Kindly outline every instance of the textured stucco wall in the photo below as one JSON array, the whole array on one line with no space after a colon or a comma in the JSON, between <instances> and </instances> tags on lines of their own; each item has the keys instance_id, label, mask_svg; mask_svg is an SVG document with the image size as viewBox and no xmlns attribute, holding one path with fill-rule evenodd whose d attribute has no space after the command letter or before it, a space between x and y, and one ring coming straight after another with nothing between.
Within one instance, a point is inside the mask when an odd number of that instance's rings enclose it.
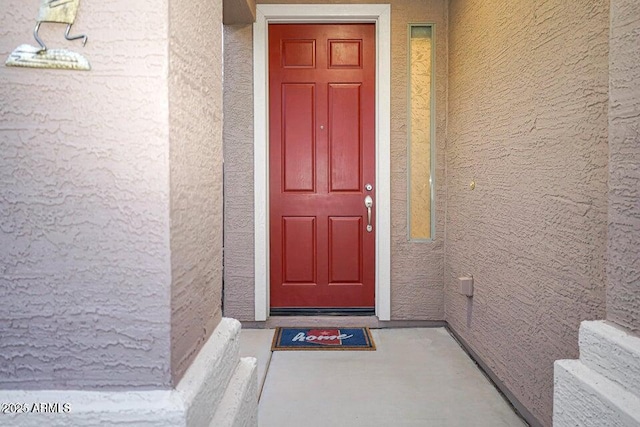
<instances>
[{"instance_id":1,"label":"textured stucco wall","mask_svg":"<svg viewBox=\"0 0 640 427\"><path fill-rule=\"evenodd\" d=\"M449 70L449 105L447 151L447 210L445 288L446 319L533 415L546 425L551 425L553 382L553 360L577 357L579 321L605 317L605 261L607 225L607 117L609 2L605 0L576 2L452 0L450 5ZM473 274L476 292L471 302L458 292L457 276ZM474 178L478 186L472 192L468 185Z\"/></svg>"},{"instance_id":2,"label":"textured stucco wall","mask_svg":"<svg viewBox=\"0 0 640 427\"><path fill-rule=\"evenodd\" d=\"M225 180L224 195L224 315L242 320L254 320L255 287L254 274L254 265L253 152L253 89L252 26L224 26L224 68L225 72L224 89L224 174Z\"/></svg>"},{"instance_id":3,"label":"textured stucco wall","mask_svg":"<svg viewBox=\"0 0 640 427\"><path fill-rule=\"evenodd\" d=\"M63 41L64 26L44 23L41 34L50 47L69 46L87 56L94 69L90 72L78 72L8 68L0 65L0 283L0 388L142 388L170 386L169 297L170 288L168 127L167 120L167 2L144 0L133 3L123 0L104 2L83 0L73 32L89 34L87 46ZM0 18L0 62L20 43L34 43L32 32L39 3L35 1L2 0Z\"/></svg>"},{"instance_id":4,"label":"textured stucco wall","mask_svg":"<svg viewBox=\"0 0 640 427\"><path fill-rule=\"evenodd\" d=\"M178 382L220 320L222 296L222 0L217 1L171 2L169 10L170 22L169 31L170 173L171 257L172 277L171 300L171 360L173 383Z\"/></svg>"},{"instance_id":5,"label":"textured stucco wall","mask_svg":"<svg viewBox=\"0 0 640 427\"><path fill-rule=\"evenodd\" d=\"M392 269L391 276L392 319L443 320L443 278L444 190L444 164L446 98L447 26L445 0L433 0L418 2L409 0L373 1L364 0L350 3L391 3L392 35L391 141L392 235ZM245 320L254 320L254 307L253 176L252 31L251 27L234 26L225 28L225 124L224 141L225 163L225 278L224 305L225 315ZM436 24L436 141L436 234L434 242L407 242L407 235L407 23L432 22ZM272 0L257 3L295 3L295 0ZM341 1L318 0L317 3L346 3Z\"/></svg>"},{"instance_id":6,"label":"textured stucco wall","mask_svg":"<svg viewBox=\"0 0 640 427\"><path fill-rule=\"evenodd\" d=\"M636 0L611 0L611 21L609 69L610 76L609 133L609 228L608 263L607 318L638 333L640 332L640 48L640 3Z\"/></svg>"}]
</instances>

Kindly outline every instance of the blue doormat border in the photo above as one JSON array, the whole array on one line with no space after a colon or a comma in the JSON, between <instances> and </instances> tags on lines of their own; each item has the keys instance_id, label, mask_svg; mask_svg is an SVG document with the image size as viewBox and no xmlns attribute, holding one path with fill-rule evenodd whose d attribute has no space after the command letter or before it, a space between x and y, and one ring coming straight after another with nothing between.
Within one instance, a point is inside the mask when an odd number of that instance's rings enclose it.
<instances>
[{"instance_id":1,"label":"blue doormat border","mask_svg":"<svg viewBox=\"0 0 640 427\"><path fill-rule=\"evenodd\" d=\"M279 327L275 331L271 351L293 350L310 351L335 351L346 350L375 351L376 347L369 328L365 327L348 327L344 328L338 327L313 327L301 328Z\"/></svg>"}]
</instances>

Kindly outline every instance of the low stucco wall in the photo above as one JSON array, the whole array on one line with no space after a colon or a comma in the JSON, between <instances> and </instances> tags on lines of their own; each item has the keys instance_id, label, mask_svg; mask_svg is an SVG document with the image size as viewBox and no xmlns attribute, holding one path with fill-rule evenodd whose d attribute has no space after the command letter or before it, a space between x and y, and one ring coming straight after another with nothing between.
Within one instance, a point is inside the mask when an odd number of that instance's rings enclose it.
<instances>
[{"instance_id":1,"label":"low stucco wall","mask_svg":"<svg viewBox=\"0 0 640 427\"><path fill-rule=\"evenodd\" d=\"M87 56L94 70L79 72L0 67L0 300L0 388L12 389L119 388L153 388L170 386L170 332L169 169L167 78L167 2L114 0L109 2L82 1L72 34L87 33L90 39L84 49L79 42L64 42L64 25L44 24L40 34L50 47L68 47ZM0 15L0 62L20 43L35 44L32 34L39 3L5 0Z\"/></svg>"},{"instance_id":2,"label":"low stucco wall","mask_svg":"<svg viewBox=\"0 0 640 427\"><path fill-rule=\"evenodd\" d=\"M450 5L448 138L447 143L447 211L445 289L446 319L517 398L543 425L551 425L554 361L578 356L578 328L581 320L605 317L605 258L607 235L607 118L609 2L605 0L584 2L523 2L467 0L452 0ZM458 293L457 277L470 274L474 276L475 294L472 300ZM468 186L475 179L475 191Z\"/></svg>"},{"instance_id":3,"label":"low stucco wall","mask_svg":"<svg viewBox=\"0 0 640 427\"><path fill-rule=\"evenodd\" d=\"M608 261L607 318L635 332L640 333L640 168L640 94L640 51L638 47L640 40L640 3L634 0L611 0L611 21L609 71L610 75L609 100L609 228Z\"/></svg>"},{"instance_id":4,"label":"low stucco wall","mask_svg":"<svg viewBox=\"0 0 640 427\"><path fill-rule=\"evenodd\" d=\"M222 35L222 1L182 2L170 2L169 15L169 35L170 169L171 264L172 270L171 307L171 360L173 384L178 382L221 319L222 281Z\"/></svg>"},{"instance_id":5,"label":"low stucco wall","mask_svg":"<svg viewBox=\"0 0 640 427\"><path fill-rule=\"evenodd\" d=\"M392 225L391 265L391 319L430 320L442 320L444 316L443 305L443 251L445 194L444 186L446 106L447 87L446 70L447 23L446 0L434 0L418 2L409 0L373 1L362 0L346 3L390 3L392 24L391 55L392 65L391 110L391 184L392 198L391 217ZM225 28L224 154L225 158L225 274L224 307L225 315L243 320L254 320L254 239L253 174L253 111L252 26L230 26ZM436 166L436 233L434 242L408 242L407 234L407 23L436 23ZM297 3L293 1L273 0L257 3ZM316 3L344 3L344 1L321 1Z\"/></svg>"}]
</instances>

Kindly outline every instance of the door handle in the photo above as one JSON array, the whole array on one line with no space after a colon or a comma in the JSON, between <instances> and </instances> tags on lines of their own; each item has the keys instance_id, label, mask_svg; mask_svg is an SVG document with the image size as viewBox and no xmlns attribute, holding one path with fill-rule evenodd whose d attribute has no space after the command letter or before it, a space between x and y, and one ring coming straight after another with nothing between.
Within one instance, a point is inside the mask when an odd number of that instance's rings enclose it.
<instances>
[{"instance_id":1,"label":"door handle","mask_svg":"<svg viewBox=\"0 0 640 427\"><path fill-rule=\"evenodd\" d=\"M367 232L372 232L373 226L372 228L371 221L373 202L373 200L371 196L367 195L364 202L365 206L367 210L368 223L366 228Z\"/></svg>"}]
</instances>

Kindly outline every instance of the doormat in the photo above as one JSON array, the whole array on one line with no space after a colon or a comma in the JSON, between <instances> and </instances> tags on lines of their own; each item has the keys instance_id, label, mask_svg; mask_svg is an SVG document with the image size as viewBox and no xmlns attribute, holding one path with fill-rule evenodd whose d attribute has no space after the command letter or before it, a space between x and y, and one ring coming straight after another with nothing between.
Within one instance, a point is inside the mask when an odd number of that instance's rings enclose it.
<instances>
[{"instance_id":1,"label":"doormat","mask_svg":"<svg viewBox=\"0 0 640 427\"><path fill-rule=\"evenodd\" d=\"M376 348L369 329L365 327L361 328L282 328L278 327L276 329L272 345L272 351L283 350L355 350L374 351Z\"/></svg>"}]
</instances>

